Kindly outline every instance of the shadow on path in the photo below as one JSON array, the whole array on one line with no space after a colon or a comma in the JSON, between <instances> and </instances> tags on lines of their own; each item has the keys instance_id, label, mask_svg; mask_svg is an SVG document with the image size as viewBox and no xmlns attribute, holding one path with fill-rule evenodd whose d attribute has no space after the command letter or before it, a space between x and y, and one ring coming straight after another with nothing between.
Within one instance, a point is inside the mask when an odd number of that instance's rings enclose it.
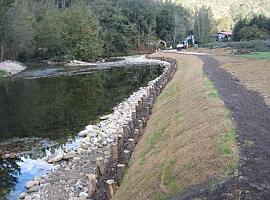
<instances>
[{"instance_id":1,"label":"shadow on path","mask_svg":"<svg viewBox=\"0 0 270 200\"><path fill-rule=\"evenodd\" d=\"M237 127L238 140L240 147L240 161L238 169L239 173L236 173L228 179L221 182L217 190L213 192L210 192L206 184L194 187L187 190L183 193L177 194L172 200L189 199L241 199L245 200L252 199L270 199L270 107L266 105L263 98L256 92L248 90L247 88L240 84L239 80L223 69L219 68L220 63L211 56L198 56L204 63L203 71L214 84L224 102L226 107L231 111L231 115Z\"/></svg>"}]
</instances>

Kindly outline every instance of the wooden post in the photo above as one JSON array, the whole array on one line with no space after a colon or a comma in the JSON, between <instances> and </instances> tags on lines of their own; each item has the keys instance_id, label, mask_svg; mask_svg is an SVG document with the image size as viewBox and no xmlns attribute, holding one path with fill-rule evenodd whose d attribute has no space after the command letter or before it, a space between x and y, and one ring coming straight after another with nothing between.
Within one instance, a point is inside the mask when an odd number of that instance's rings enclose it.
<instances>
[{"instance_id":1,"label":"wooden post","mask_svg":"<svg viewBox=\"0 0 270 200\"><path fill-rule=\"evenodd\" d=\"M133 138L129 138L128 141L128 148L130 152L132 152L135 146L135 140Z\"/></svg>"},{"instance_id":2,"label":"wooden post","mask_svg":"<svg viewBox=\"0 0 270 200\"><path fill-rule=\"evenodd\" d=\"M128 123L129 129L129 133L128 137L133 137L134 131L134 125L132 119L130 119Z\"/></svg>"},{"instance_id":3,"label":"wooden post","mask_svg":"<svg viewBox=\"0 0 270 200\"><path fill-rule=\"evenodd\" d=\"M97 159L96 157L96 161L97 171L98 175L103 176L106 174L106 170L105 161L103 157L98 157Z\"/></svg>"},{"instance_id":4,"label":"wooden post","mask_svg":"<svg viewBox=\"0 0 270 200\"><path fill-rule=\"evenodd\" d=\"M140 134L138 129L135 129L134 131L134 135L135 143L137 144L139 140Z\"/></svg>"},{"instance_id":5,"label":"wooden post","mask_svg":"<svg viewBox=\"0 0 270 200\"><path fill-rule=\"evenodd\" d=\"M122 129L123 127L123 134L124 138L128 138L129 136L129 129L128 125L123 125Z\"/></svg>"},{"instance_id":6,"label":"wooden post","mask_svg":"<svg viewBox=\"0 0 270 200\"><path fill-rule=\"evenodd\" d=\"M112 144L111 145L111 152L112 164L119 162L118 161L118 145L114 143Z\"/></svg>"},{"instance_id":7,"label":"wooden post","mask_svg":"<svg viewBox=\"0 0 270 200\"><path fill-rule=\"evenodd\" d=\"M89 174L88 176L87 174L88 180L88 192L90 196L91 197L96 191L96 183L97 183L96 179L96 175L94 174Z\"/></svg>"},{"instance_id":8,"label":"wooden post","mask_svg":"<svg viewBox=\"0 0 270 200\"><path fill-rule=\"evenodd\" d=\"M130 159L131 153L129 150L124 150L123 154L124 152L123 158L124 156L124 161L127 165Z\"/></svg>"},{"instance_id":9,"label":"wooden post","mask_svg":"<svg viewBox=\"0 0 270 200\"><path fill-rule=\"evenodd\" d=\"M108 197L109 200L112 199L112 198L116 191L116 182L113 180L107 180L106 183L107 183Z\"/></svg>"},{"instance_id":10,"label":"wooden post","mask_svg":"<svg viewBox=\"0 0 270 200\"><path fill-rule=\"evenodd\" d=\"M147 117L148 119L151 113L150 107L148 106L145 108L146 110Z\"/></svg>"},{"instance_id":11,"label":"wooden post","mask_svg":"<svg viewBox=\"0 0 270 200\"><path fill-rule=\"evenodd\" d=\"M123 142L123 135L119 134L117 136L117 141L118 149L120 150L122 148Z\"/></svg>"},{"instance_id":12,"label":"wooden post","mask_svg":"<svg viewBox=\"0 0 270 200\"><path fill-rule=\"evenodd\" d=\"M138 120L138 128L140 136L142 135L143 129L143 121L142 120Z\"/></svg>"},{"instance_id":13,"label":"wooden post","mask_svg":"<svg viewBox=\"0 0 270 200\"><path fill-rule=\"evenodd\" d=\"M126 166L125 164L118 164L117 167L117 179L119 182L120 183L123 178L125 172Z\"/></svg>"}]
</instances>

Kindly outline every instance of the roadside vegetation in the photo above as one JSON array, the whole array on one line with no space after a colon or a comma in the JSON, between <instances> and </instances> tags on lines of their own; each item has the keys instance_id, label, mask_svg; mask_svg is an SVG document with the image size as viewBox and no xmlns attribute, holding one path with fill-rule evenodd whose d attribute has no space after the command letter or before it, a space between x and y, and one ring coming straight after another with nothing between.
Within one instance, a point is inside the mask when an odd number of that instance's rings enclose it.
<instances>
[{"instance_id":1,"label":"roadside vegetation","mask_svg":"<svg viewBox=\"0 0 270 200\"><path fill-rule=\"evenodd\" d=\"M270 51L268 52L257 52L243 55L240 56L247 58L257 59L270 60Z\"/></svg>"},{"instance_id":2,"label":"roadside vegetation","mask_svg":"<svg viewBox=\"0 0 270 200\"><path fill-rule=\"evenodd\" d=\"M198 58L191 56L177 56L179 68L171 82L166 87L158 98L154 108L145 133L135 149L128 169L121 186L117 192L114 199L120 200L133 199L151 199L155 200L162 199L166 199L177 193L185 191L188 187L203 183L209 183L209 189L214 190L219 181L232 172L236 166L238 161L238 154L236 144L236 133L228 110L224 108L223 103L213 84L207 77L203 76L202 67L202 63ZM154 54L154 56L166 56L163 54Z\"/></svg>"}]
</instances>

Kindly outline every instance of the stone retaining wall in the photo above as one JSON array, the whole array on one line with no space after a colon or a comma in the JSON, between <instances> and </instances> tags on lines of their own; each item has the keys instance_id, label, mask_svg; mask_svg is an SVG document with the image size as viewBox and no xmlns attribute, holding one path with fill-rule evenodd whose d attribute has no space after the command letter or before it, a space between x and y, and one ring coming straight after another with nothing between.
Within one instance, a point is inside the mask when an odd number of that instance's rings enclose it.
<instances>
[{"instance_id":1,"label":"stone retaining wall","mask_svg":"<svg viewBox=\"0 0 270 200\"><path fill-rule=\"evenodd\" d=\"M112 114L102 117L102 121L96 125L90 125L84 130L79 133L81 140L80 146L74 152L66 152L61 155L54 155L48 159L48 162L62 162L62 159L70 159L72 163L73 159L80 163L80 157L83 158L82 155L88 155L92 158L87 162L95 164L96 168L95 173L87 173L87 190L81 193L68 198L71 200L74 199L85 199L89 198L94 199L111 199L116 190L120 185L132 154L134 148L143 134L154 103L156 99L169 81L171 80L176 70L177 66L174 60L167 58L155 58L157 59L169 62L164 66L164 70L162 74L154 80L150 81L146 87L141 87L139 91L135 92L127 99L114 108L114 112ZM46 179L40 181L44 187L39 189L43 191L36 191L30 194L23 193L24 198L29 199L47 199L42 196L48 191ZM62 168L66 167L69 164L63 163Z\"/></svg>"}]
</instances>

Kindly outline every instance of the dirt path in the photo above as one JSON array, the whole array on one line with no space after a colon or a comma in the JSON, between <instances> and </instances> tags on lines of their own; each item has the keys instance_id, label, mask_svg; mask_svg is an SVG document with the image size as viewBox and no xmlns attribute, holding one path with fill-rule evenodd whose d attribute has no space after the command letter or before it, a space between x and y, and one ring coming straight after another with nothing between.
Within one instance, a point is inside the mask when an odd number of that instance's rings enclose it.
<instances>
[{"instance_id":1,"label":"dirt path","mask_svg":"<svg viewBox=\"0 0 270 200\"><path fill-rule=\"evenodd\" d=\"M213 57L207 56L200 56L200 58L204 63L203 69L205 74L213 81L226 106L231 112L237 126L238 140L240 147L240 164L234 175L226 180L221 182L217 190L213 192L209 191L207 186L199 186L192 188L184 193L177 195L174 199L241 199L270 199L270 108L266 105L262 96L255 92L249 90L241 84L239 80L223 69L218 67L220 64Z\"/></svg>"}]
</instances>

